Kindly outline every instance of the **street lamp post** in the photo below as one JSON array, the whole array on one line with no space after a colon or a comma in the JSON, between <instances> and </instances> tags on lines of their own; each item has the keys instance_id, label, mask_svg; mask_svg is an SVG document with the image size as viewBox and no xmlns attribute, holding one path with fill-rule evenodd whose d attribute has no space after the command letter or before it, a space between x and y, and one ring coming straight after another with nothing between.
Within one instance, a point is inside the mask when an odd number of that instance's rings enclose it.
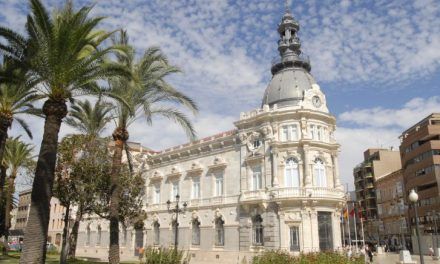
<instances>
[{"instance_id":1,"label":"street lamp post","mask_svg":"<svg viewBox=\"0 0 440 264\"><path fill-rule=\"evenodd\" d=\"M435 241L436 241L434 249L434 254L433 258L436 260L440 259L439 258L438 241L438 236L437 229L438 231L437 220L438 214L434 209L432 212L434 223L434 225L435 229L434 234L436 238Z\"/></svg>"},{"instance_id":2,"label":"street lamp post","mask_svg":"<svg viewBox=\"0 0 440 264\"><path fill-rule=\"evenodd\" d=\"M184 213L185 212L187 207L187 203L185 201L183 204L183 209L181 208L179 203L180 199L180 195L177 194L175 198L176 205L173 207L175 208L171 208L171 202L169 199L167 202L167 209L169 213L175 214L175 234L174 249L177 250L178 240L178 218L180 213Z\"/></svg>"},{"instance_id":3,"label":"street lamp post","mask_svg":"<svg viewBox=\"0 0 440 264\"><path fill-rule=\"evenodd\" d=\"M418 199L418 194L414 191L416 190L412 189L408 197L411 203L412 202L414 206L416 225L416 232L418 244L420 259L420 263L423 264L424 264L423 252L422 251L420 236L419 231L419 227L418 210L417 206L418 207L417 203Z\"/></svg>"}]
</instances>

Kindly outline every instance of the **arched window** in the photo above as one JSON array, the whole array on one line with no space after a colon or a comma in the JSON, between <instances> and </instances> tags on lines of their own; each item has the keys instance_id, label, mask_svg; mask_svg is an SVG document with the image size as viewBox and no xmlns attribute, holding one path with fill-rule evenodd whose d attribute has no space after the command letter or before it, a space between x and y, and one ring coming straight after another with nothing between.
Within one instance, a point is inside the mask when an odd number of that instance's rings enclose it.
<instances>
[{"instance_id":1,"label":"arched window","mask_svg":"<svg viewBox=\"0 0 440 264\"><path fill-rule=\"evenodd\" d=\"M261 216L262 215L256 215L253 219L252 223L253 235L253 244L258 246L262 246L263 244L263 226L262 224L263 220Z\"/></svg>"},{"instance_id":2,"label":"arched window","mask_svg":"<svg viewBox=\"0 0 440 264\"><path fill-rule=\"evenodd\" d=\"M224 221L220 218L222 217L219 217L215 219L215 245L218 246L224 246Z\"/></svg>"},{"instance_id":3,"label":"arched window","mask_svg":"<svg viewBox=\"0 0 440 264\"><path fill-rule=\"evenodd\" d=\"M102 226L98 225L97 236L97 240L96 244L97 246L101 245L101 227Z\"/></svg>"},{"instance_id":4,"label":"arched window","mask_svg":"<svg viewBox=\"0 0 440 264\"><path fill-rule=\"evenodd\" d=\"M325 166L322 160L318 158L315 160L314 169L314 174L316 186L321 187L327 187L327 181L326 177Z\"/></svg>"},{"instance_id":5,"label":"arched window","mask_svg":"<svg viewBox=\"0 0 440 264\"><path fill-rule=\"evenodd\" d=\"M195 245L200 245L200 222L196 219L192 221L192 244Z\"/></svg>"},{"instance_id":6,"label":"arched window","mask_svg":"<svg viewBox=\"0 0 440 264\"><path fill-rule=\"evenodd\" d=\"M89 224L86 229L86 246L89 246L90 244L91 235L90 224Z\"/></svg>"},{"instance_id":7,"label":"arched window","mask_svg":"<svg viewBox=\"0 0 440 264\"><path fill-rule=\"evenodd\" d=\"M154 243L155 245L159 245L160 243L160 224L156 221L154 224Z\"/></svg>"},{"instance_id":8,"label":"arched window","mask_svg":"<svg viewBox=\"0 0 440 264\"><path fill-rule=\"evenodd\" d=\"M288 158L286 161L285 172L285 187L298 187L300 186L299 175L298 162L296 159L292 158Z\"/></svg>"}]
</instances>

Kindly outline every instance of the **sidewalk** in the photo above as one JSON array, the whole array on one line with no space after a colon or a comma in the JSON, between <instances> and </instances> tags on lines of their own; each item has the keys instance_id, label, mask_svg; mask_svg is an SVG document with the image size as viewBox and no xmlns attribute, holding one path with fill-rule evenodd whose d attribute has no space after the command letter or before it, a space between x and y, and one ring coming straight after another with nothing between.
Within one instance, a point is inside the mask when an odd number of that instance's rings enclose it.
<instances>
[{"instance_id":1,"label":"sidewalk","mask_svg":"<svg viewBox=\"0 0 440 264\"><path fill-rule=\"evenodd\" d=\"M395 264L399 259L399 254L395 253L387 253L379 255L373 257L373 263L376 264L386 264L390 263L391 264ZM426 255L425 254L424 259L425 264L440 264L440 260L433 260L432 257ZM412 260L417 262L418 264L420 263L420 259L419 255L410 255L412 256Z\"/></svg>"}]
</instances>

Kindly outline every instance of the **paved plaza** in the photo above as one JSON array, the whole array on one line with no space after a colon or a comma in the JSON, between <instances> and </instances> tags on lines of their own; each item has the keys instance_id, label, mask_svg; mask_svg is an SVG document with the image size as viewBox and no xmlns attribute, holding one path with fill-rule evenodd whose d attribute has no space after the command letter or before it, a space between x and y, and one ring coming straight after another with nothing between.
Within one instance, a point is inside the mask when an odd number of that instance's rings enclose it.
<instances>
[{"instance_id":1,"label":"paved plaza","mask_svg":"<svg viewBox=\"0 0 440 264\"><path fill-rule=\"evenodd\" d=\"M374 255L373 262L375 264L386 264L390 263L395 264L399 259L399 254L395 253L385 253L387 254L383 254L375 256ZM432 257L428 256L424 256L424 260L425 264L432 264L437 263L435 264L440 264L440 260L433 260ZM420 263L420 260L419 255L412 255L412 260L418 262L416 263Z\"/></svg>"}]
</instances>

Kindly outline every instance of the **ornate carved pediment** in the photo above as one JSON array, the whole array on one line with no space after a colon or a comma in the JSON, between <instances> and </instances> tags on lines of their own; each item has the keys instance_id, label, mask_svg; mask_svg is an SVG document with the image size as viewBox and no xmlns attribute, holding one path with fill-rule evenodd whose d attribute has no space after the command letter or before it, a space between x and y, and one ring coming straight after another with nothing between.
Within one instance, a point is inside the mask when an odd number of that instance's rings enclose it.
<instances>
[{"instance_id":1,"label":"ornate carved pediment","mask_svg":"<svg viewBox=\"0 0 440 264\"><path fill-rule=\"evenodd\" d=\"M273 131L272 126L268 124L268 125L263 126L260 130L260 131L264 138L269 139L270 139L274 138L274 134Z\"/></svg>"},{"instance_id":2,"label":"ornate carved pediment","mask_svg":"<svg viewBox=\"0 0 440 264\"><path fill-rule=\"evenodd\" d=\"M224 223L225 221L224 217L219 208L216 208L214 211L214 213L213 222L214 224L217 219L221 219Z\"/></svg>"},{"instance_id":3,"label":"ornate carved pediment","mask_svg":"<svg viewBox=\"0 0 440 264\"><path fill-rule=\"evenodd\" d=\"M227 164L223 157L219 156L216 156L213 161L213 164L208 166L210 170L211 169L216 169L223 168L227 166Z\"/></svg>"},{"instance_id":4,"label":"ornate carved pediment","mask_svg":"<svg viewBox=\"0 0 440 264\"><path fill-rule=\"evenodd\" d=\"M157 171L154 171L152 175L150 177L150 183L155 183L153 182L161 181L163 178L163 174L159 171L155 170Z\"/></svg>"},{"instance_id":5,"label":"ornate carved pediment","mask_svg":"<svg viewBox=\"0 0 440 264\"><path fill-rule=\"evenodd\" d=\"M170 172L167 176L167 178L168 180L180 177L182 173L181 174L181 169L175 166L173 166L170 171Z\"/></svg>"},{"instance_id":6,"label":"ornate carved pediment","mask_svg":"<svg viewBox=\"0 0 440 264\"><path fill-rule=\"evenodd\" d=\"M152 217L152 221L151 225L153 226L155 223L159 223L159 218L157 214L158 213L154 213Z\"/></svg>"},{"instance_id":7,"label":"ornate carved pediment","mask_svg":"<svg viewBox=\"0 0 440 264\"><path fill-rule=\"evenodd\" d=\"M297 223L301 223L302 219L302 215L300 211L296 211L298 212L286 212L285 215L284 220L287 224L292 223L290 224Z\"/></svg>"},{"instance_id":8,"label":"ornate carved pediment","mask_svg":"<svg viewBox=\"0 0 440 264\"><path fill-rule=\"evenodd\" d=\"M189 168L187 171L188 176L195 176L200 175L203 171L203 169L199 162L195 161L191 164L190 170Z\"/></svg>"}]
</instances>

